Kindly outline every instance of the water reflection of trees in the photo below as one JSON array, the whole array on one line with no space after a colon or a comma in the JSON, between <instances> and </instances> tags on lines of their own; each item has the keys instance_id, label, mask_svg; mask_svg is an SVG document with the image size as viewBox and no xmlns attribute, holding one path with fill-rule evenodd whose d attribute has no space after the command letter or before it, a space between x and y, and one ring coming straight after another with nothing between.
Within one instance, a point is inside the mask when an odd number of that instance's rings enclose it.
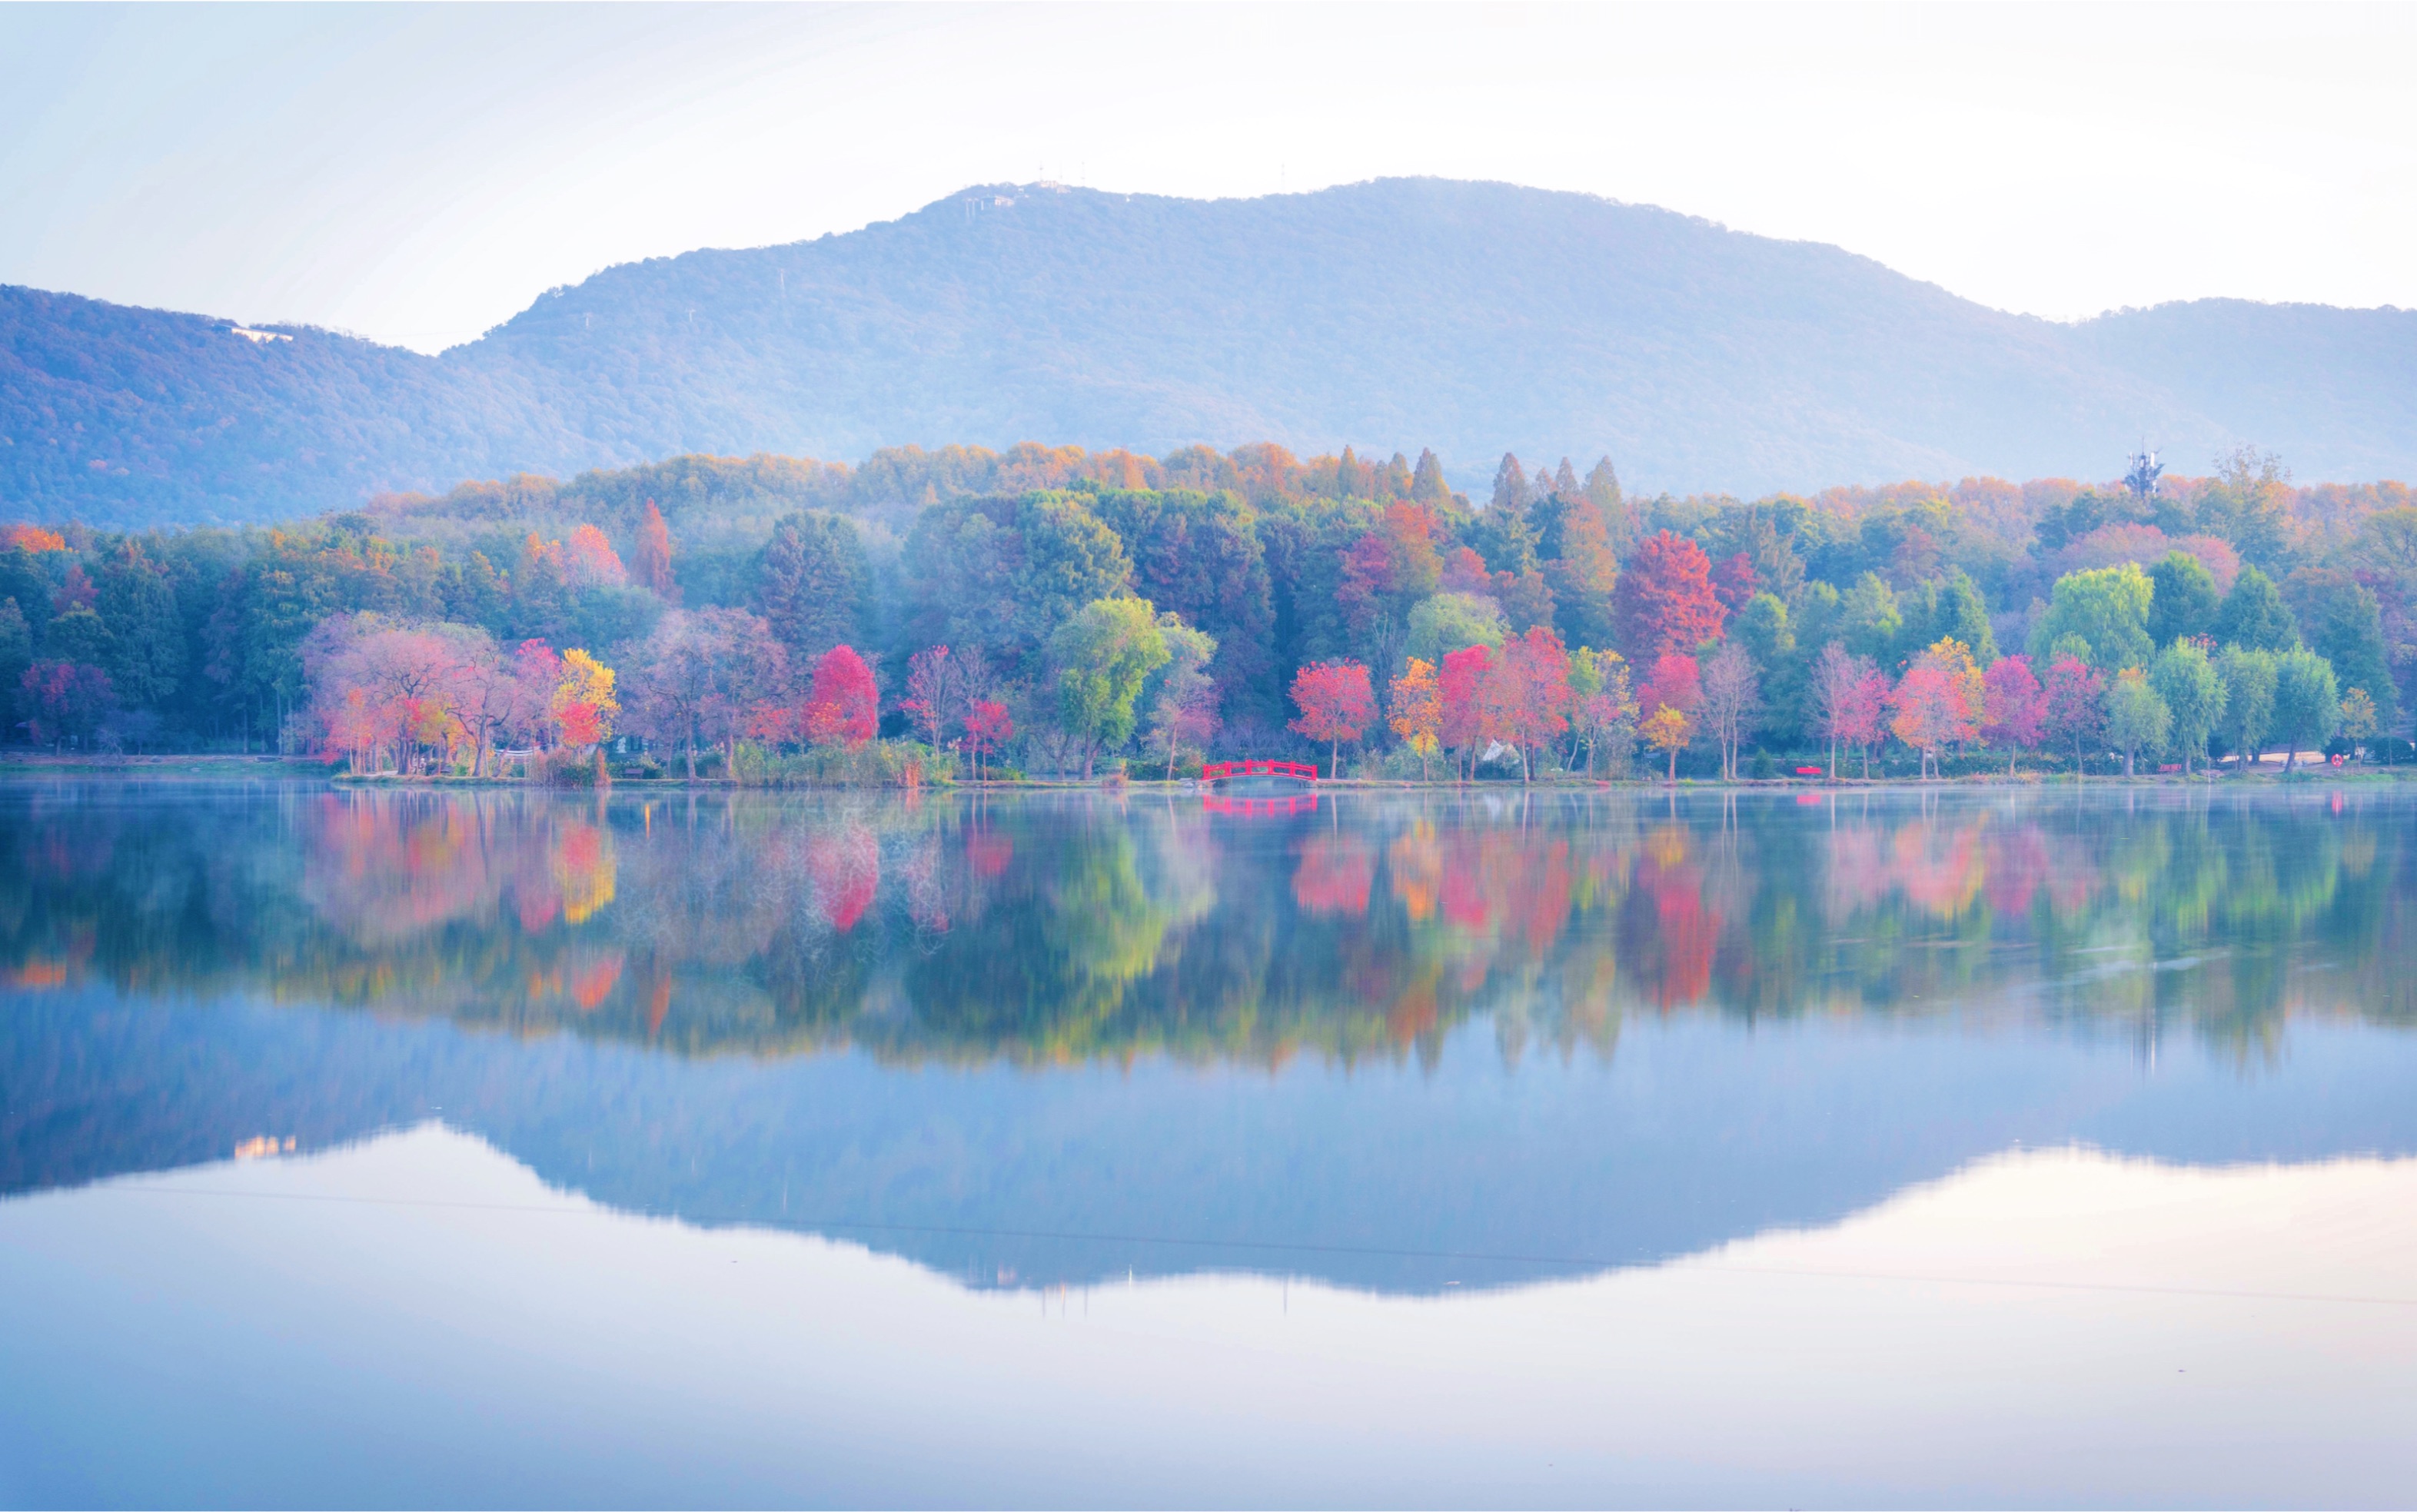
<instances>
[{"instance_id":1,"label":"water reflection of trees","mask_svg":"<svg viewBox=\"0 0 2417 1512\"><path fill-rule=\"evenodd\" d=\"M1811 795L1812 802L1539 795L1500 800L1351 799L1287 818L1222 816L1177 800L705 796L564 800L540 794L295 790L218 795L73 787L22 790L0 800L0 964L18 991L100 977L142 994L236 991L449 1018L516 1033L569 1031L695 1053L797 1051L851 1044L894 1059L1066 1061L1151 1053L1279 1064L1291 1056L1433 1058L1455 1025L1490 1013L1504 1054L1607 1052L1626 1014L2012 1011L2088 1022L2183 1026L2250 1051L2269 1048L2291 1011L2417 1019L2407 971L2413 922L2407 803L2389 797L2233 798L2203 794Z\"/></svg>"}]
</instances>

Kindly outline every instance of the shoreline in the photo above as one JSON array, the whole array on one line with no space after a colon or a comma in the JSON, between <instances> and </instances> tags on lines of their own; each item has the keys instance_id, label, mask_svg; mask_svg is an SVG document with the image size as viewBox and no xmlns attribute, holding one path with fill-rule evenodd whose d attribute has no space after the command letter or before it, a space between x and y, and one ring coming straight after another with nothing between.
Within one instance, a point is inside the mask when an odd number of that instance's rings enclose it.
<instances>
[{"instance_id":1,"label":"shoreline","mask_svg":"<svg viewBox=\"0 0 2417 1512\"><path fill-rule=\"evenodd\" d=\"M2318 760L2287 773L2275 764L2246 773L2229 770L2122 774L2048 772L1988 773L1925 779L1901 775L1770 778L1589 779L1565 773L1529 783L1499 779L1421 781L1384 778L1324 779L1301 795L1316 792L1427 792L1711 791L1814 793L1898 788L2043 788L2059 784L2144 787L2299 786L2321 781L2364 785L2417 780L2417 765L2353 764L2336 768ZM523 778L331 773L315 759L259 755L143 756L112 758L10 753L0 756L0 779L53 776L132 781L194 779L311 779L346 789L512 790L574 794L598 792L594 786L558 786ZM728 778L616 777L606 787L651 794L681 791L755 792L1008 792L1178 793L1208 791L1195 779L1035 779L966 780L929 783L913 790L889 785L734 783Z\"/></svg>"}]
</instances>

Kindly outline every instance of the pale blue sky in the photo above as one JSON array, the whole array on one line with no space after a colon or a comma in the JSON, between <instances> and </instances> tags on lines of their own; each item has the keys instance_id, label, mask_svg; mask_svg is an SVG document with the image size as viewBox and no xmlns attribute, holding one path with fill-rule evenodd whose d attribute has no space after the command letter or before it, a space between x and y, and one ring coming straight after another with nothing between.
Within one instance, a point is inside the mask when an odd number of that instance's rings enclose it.
<instances>
[{"instance_id":1,"label":"pale blue sky","mask_svg":"<svg viewBox=\"0 0 2417 1512\"><path fill-rule=\"evenodd\" d=\"M1834 242L1989 304L2059 318L2202 295L2417 307L2417 114L2405 102L2417 54L2417 7L1493 8L419 7L0 7L0 280L254 320L306 320L433 351L509 316L543 289L640 256L799 239L891 218L971 183L1048 177L1118 189L1209 196L1295 190L1396 173L1497 178L1661 204L1764 234Z\"/></svg>"}]
</instances>

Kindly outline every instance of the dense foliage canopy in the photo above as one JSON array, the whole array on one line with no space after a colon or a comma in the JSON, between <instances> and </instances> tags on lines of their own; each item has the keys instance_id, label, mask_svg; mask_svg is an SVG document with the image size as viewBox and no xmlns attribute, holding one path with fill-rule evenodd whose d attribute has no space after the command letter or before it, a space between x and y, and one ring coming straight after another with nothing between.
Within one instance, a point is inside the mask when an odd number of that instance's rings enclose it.
<instances>
[{"instance_id":1,"label":"dense foliage canopy","mask_svg":"<svg viewBox=\"0 0 2417 1512\"><path fill-rule=\"evenodd\" d=\"M2417 505L2401 486L2293 489L2272 458L2236 452L2209 478L2169 478L2146 497L2065 480L1914 485L1746 500L1630 496L1606 458L1586 471L1503 458L1483 507L1447 488L1434 458L1297 457L1274 445L1143 455L1027 446L887 451L854 469L780 458L686 458L622 472L477 482L274 529L111 532L17 527L0 555L0 665L21 737L56 746L271 745L400 768L484 767L493 749L587 751L633 738L682 765L736 771L744 746L853 748L884 734L985 759L1076 772L1145 752L1163 771L1192 753L1318 754L1404 776L1448 753L1457 773L1617 769L1648 746L1668 777L1698 744L1730 776L1757 751L1872 755L1892 737L1926 770L1949 755L2131 748L2178 760L2401 735L2417 675ZM618 675L618 688L555 696L578 667Z\"/></svg>"}]
</instances>

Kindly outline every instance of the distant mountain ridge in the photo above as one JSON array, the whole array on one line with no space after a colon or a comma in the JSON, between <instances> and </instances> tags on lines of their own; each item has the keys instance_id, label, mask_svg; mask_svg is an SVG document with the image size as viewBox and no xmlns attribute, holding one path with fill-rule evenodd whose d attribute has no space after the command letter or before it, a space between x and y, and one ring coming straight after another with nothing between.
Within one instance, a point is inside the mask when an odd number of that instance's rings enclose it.
<instances>
[{"instance_id":1,"label":"distant mountain ridge","mask_svg":"<svg viewBox=\"0 0 2417 1512\"><path fill-rule=\"evenodd\" d=\"M1835 248L1754 236L1665 210L1499 184L1397 178L1253 200L1196 201L1040 186L982 186L861 231L769 249L700 251L611 268L546 295L479 340L434 358L300 326L263 342L220 321L0 286L0 514L114 523L275 518L522 470L564 474L692 452L771 452L850 461L886 445L1044 441L1148 451L1271 439L1300 451L1436 447L1457 479L1481 481L1499 454L1612 456L1633 489L1750 493L1914 477L2107 476L2144 436L2187 468L2243 440L2279 451L2304 480L2417 476L2417 312L2203 300L2063 325L1989 310Z\"/></svg>"}]
</instances>

